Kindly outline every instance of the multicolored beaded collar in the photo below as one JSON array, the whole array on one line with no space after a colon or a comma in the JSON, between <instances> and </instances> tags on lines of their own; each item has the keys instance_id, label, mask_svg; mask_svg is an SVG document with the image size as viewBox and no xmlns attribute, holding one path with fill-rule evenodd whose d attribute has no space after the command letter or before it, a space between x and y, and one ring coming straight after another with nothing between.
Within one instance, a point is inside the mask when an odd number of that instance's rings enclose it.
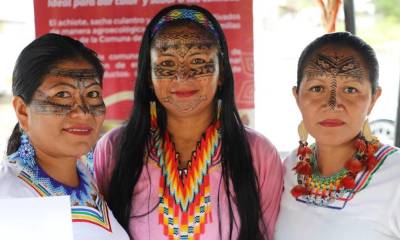
<instances>
[{"instance_id":1,"label":"multicolored beaded collar","mask_svg":"<svg viewBox=\"0 0 400 240\"><path fill-rule=\"evenodd\" d=\"M337 200L342 200L347 201L351 199L355 193L361 189L357 187L357 183L356 179L358 173L364 170L364 175L370 176L370 174L375 168L379 162L375 155L380 146L379 140L375 140L368 142L361 137L355 140L356 153L354 154L353 158L347 161L344 168L334 175L329 177L320 176L317 161L315 144L309 147L305 144L300 144L297 152L298 160L297 164L293 169L297 174L297 179L298 185L292 188L291 193L296 199L301 198L305 203L321 206L328 206Z\"/></svg>"},{"instance_id":2,"label":"multicolored beaded collar","mask_svg":"<svg viewBox=\"0 0 400 240\"><path fill-rule=\"evenodd\" d=\"M218 120L207 128L192 155L190 163L185 170L179 169L179 159L170 135L167 131L162 138L160 132L157 126L157 119L155 103L150 103L154 106L151 107L151 145L148 154L155 156L161 169L161 173L159 185L159 222L163 227L164 235L173 240L184 239L199 239L201 234L205 232L206 223L212 222L209 169L220 157L221 149L220 123Z\"/></svg>"},{"instance_id":3,"label":"multicolored beaded collar","mask_svg":"<svg viewBox=\"0 0 400 240\"><path fill-rule=\"evenodd\" d=\"M17 177L23 181L41 197L55 196L70 195L71 205L72 222L83 222L96 225L103 228L112 233L111 221L110 223L108 208L106 203L99 194L96 186L87 169L78 161L77 167L80 183L78 187L69 187L57 181L48 175L39 165L35 164L32 166L28 165L19 158L18 152L11 155L8 158L9 163L13 165L17 171Z\"/></svg>"}]
</instances>

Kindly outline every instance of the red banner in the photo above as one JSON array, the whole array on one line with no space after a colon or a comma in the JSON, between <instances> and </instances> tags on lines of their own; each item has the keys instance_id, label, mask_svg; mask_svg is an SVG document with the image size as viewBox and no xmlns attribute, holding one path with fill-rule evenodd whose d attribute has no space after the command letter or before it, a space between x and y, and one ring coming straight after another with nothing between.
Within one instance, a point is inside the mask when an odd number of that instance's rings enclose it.
<instances>
[{"instance_id":1,"label":"red banner","mask_svg":"<svg viewBox=\"0 0 400 240\"><path fill-rule=\"evenodd\" d=\"M211 11L220 23L227 37L231 64L235 77L235 91L237 104L243 115L243 120L248 124L252 125L254 103L253 36L252 0L34 0L36 36L51 32L70 36L79 40L97 52L104 64L105 69L104 84L104 95L107 108L106 120L124 120L128 118L131 109L133 97L133 86L136 75L138 52L142 35L148 22L161 8L175 3L190 4L197 4Z\"/></svg>"}]
</instances>

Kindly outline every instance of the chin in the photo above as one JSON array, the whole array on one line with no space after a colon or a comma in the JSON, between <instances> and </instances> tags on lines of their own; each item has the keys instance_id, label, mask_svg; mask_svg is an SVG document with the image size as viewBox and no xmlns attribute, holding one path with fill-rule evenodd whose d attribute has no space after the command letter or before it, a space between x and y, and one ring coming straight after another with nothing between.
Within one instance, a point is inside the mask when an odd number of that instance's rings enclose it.
<instances>
[{"instance_id":1,"label":"chin","mask_svg":"<svg viewBox=\"0 0 400 240\"><path fill-rule=\"evenodd\" d=\"M354 137L345 136L325 135L323 136L318 136L315 138L317 143L319 144L331 146L336 146L344 144L351 142L354 138Z\"/></svg>"},{"instance_id":2,"label":"chin","mask_svg":"<svg viewBox=\"0 0 400 240\"><path fill-rule=\"evenodd\" d=\"M71 151L72 155L79 157L83 156L81 155L86 155L91 149L91 145L86 143L84 144L80 143L82 144L78 144L72 147Z\"/></svg>"}]
</instances>

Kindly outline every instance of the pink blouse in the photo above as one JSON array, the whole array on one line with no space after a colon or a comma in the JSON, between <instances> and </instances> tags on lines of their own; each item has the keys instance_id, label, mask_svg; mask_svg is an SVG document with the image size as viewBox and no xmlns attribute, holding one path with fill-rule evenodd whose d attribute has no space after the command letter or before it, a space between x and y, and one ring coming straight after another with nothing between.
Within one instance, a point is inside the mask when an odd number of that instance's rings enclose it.
<instances>
[{"instance_id":1,"label":"pink blouse","mask_svg":"<svg viewBox=\"0 0 400 240\"><path fill-rule=\"evenodd\" d=\"M250 129L246 129L249 142L260 189L260 201L263 220L267 227L267 235L269 240L273 239L273 234L279 209L281 195L283 188L283 167L278 153L273 145L263 136L255 131ZM159 200L159 182L161 170L157 162L149 158L148 162L144 167L143 171L133 192L133 196L131 218L129 226L129 230L132 237L137 240L148 239L167 239L163 233L163 227L159 222L159 212L158 208ZM227 196L221 176L221 163L210 166L209 172L211 205L212 207L211 214L213 219L205 225L205 230L199 239L219 239L222 235L222 239L229 239L229 210ZM102 193L107 192L107 189L115 162L113 158L113 149L116 144L118 135L124 128L118 128L111 131L101 138L97 144L94 155L94 168L98 186ZM233 204L234 219L233 224L233 239L237 239L239 221L239 217Z\"/></svg>"}]
</instances>

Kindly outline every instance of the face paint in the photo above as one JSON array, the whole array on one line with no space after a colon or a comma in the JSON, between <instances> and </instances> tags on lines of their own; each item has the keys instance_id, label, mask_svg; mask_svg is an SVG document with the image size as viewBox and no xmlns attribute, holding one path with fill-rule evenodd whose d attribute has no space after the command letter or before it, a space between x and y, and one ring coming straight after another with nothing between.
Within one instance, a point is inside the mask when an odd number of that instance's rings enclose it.
<instances>
[{"instance_id":1,"label":"face paint","mask_svg":"<svg viewBox=\"0 0 400 240\"><path fill-rule=\"evenodd\" d=\"M153 84L160 101L166 104L172 105L176 111L183 112L188 112L194 109L205 101L212 98L208 97L208 93L203 92L202 87L209 84L213 81L217 82L219 73L218 64L218 58L217 54L219 50L214 40L198 31L188 31L177 30L173 31L169 31L159 34L154 41L151 52L152 62L152 78ZM192 90L199 90L191 95ZM186 93L175 93L182 91Z\"/></svg>"},{"instance_id":2,"label":"face paint","mask_svg":"<svg viewBox=\"0 0 400 240\"><path fill-rule=\"evenodd\" d=\"M172 97L170 96L164 97L166 98L160 99L165 103L170 103L174 106L175 106L178 111L181 112L188 112L194 109L204 101L208 100L206 95L200 95L193 100L189 102L182 102L174 101Z\"/></svg>"},{"instance_id":3,"label":"face paint","mask_svg":"<svg viewBox=\"0 0 400 240\"><path fill-rule=\"evenodd\" d=\"M54 69L45 78L55 81L54 86L48 89L38 89L30 105L37 113L50 115L65 116L78 108L85 114L90 114L94 116L100 116L105 114L106 107L101 96L101 89L99 85L99 79L95 71L91 69L77 69L72 70L64 69Z\"/></svg>"},{"instance_id":4,"label":"face paint","mask_svg":"<svg viewBox=\"0 0 400 240\"><path fill-rule=\"evenodd\" d=\"M63 77L70 78L78 80L93 80L98 83L100 83L99 78L95 70L91 69L67 69L58 68L51 70L49 73L50 76Z\"/></svg>"},{"instance_id":5,"label":"face paint","mask_svg":"<svg viewBox=\"0 0 400 240\"><path fill-rule=\"evenodd\" d=\"M337 54L334 56L330 56L321 54L317 54L309 63L307 67L306 74L310 78L314 77L327 76L331 78L330 89L330 95L328 99L328 105L332 110L336 108L337 102L336 98L337 92L337 77L341 76L344 77L350 77L354 78L361 79L362 75L362 71L359 63L354 56L337 56Z\"/></svg>"},{"instance_id":6,"label":"face paint","mask_svg":"<svg viewBox=\"0 0 400 240\"><path fill-rule=\"evenodd\" d=\"M156 78L161 79L167 78L171 79L178 78L182 79L195 78L207 75L212 75L215 71L215 64L214 59L210 56L215 50L215 43L211 40L198 33L174 32L168 32L159 36L155 41L154 48L157 52L157 55L161 56L161 60L152 65L152 69ZM170 56L163 58L163 56Z\"/></svg>"}]
</instances>

